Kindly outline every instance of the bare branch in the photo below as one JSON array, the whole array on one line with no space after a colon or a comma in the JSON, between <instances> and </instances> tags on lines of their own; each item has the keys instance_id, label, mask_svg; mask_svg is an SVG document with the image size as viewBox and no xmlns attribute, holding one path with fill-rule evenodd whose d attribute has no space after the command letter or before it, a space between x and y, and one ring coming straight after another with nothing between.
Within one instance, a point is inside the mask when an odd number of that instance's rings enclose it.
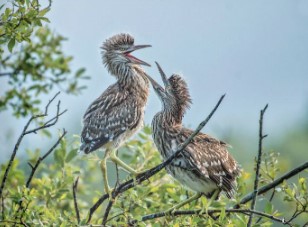
<instances>
[{"instance_id":1,"label":"bare branch","mask_svg":"<svg viewBox=\"0 0 308 227\"><path fill-rule=\"evenodd\" d=\"M8 165L6 169L1 183L0 190L0 197L2 197L3 190L5 186L6 181L10 170L13 162L15 158L17 152L19 148L20 144L22 140L25 135L25 133L30 124L33 119L33 117L31 117L29 121L28 121L24 127L23 131L22 132L18 139L16 145L15 143L14 149L11 155Z\"/></svg>"},{"instance_id":2,"label":"bare branch","mask_svg":"<svg viewBox=\"0 0 308 227\"><path fill-rule=\"evenodd\" d=\"M26 186L28 189L29 187L36 170L41 162L50 155L55 148L56 148L63 138L67 133L67 132L64 128L62 134L58 139L54 145L46 152L43 156L39 157L34 166L33 166L29 163L27 164L29 164L31 168L31 172L27 181Z\"/></svg>"},{"instance_id":3,"label":"bare branch","mask_svg":"<svg viewBox=\"0 0 308 227\"><path fill-rule=\"evenodd\" d=\"M5 73L0 73L0 77L8 76L12 76L14 72L3 72Z\"/></svg>"},{"instance_id":4,"label":"bare branch","mask_svg":"<svg viewBox=\"0 0 308 227\"><path fill-rule=\"evenodd\" d=\"M119 195L118 194L122 193L131 188L136 186L136 184L139 184L146 180L147 180L154 175L171 163L173 159L181 153L192 140L202 129L205 126L216 111L225 96L226 95L222 95L218 102L215 106L214 108L205 120L201 122L195 131L188 137L186 141L177 148L176 152L165 161L162 163L137 176L135 180L131 179L121 184L117 187L116 187L112 193L112 197L115 198ZM88 224L91 220L92 216L95 211L109 196L108 194L105 194L90 208L89 215L87 222Z\"/></svg>"},{"instance_id":5,"label":"bare branch","mask_svg":"<svg viewBox=\"0 0 308 227\"><path fill-rule=\"evenodd\" d=\"M78 184L79 177L78 176L73 185L73 191L74 205L77 219L78 225L80 222L80 214L78 206L76 192Z\"/></svg>"},{"instance_id":6,"label":"bare branch","mask_svg":"<svg viewBox=\"0 0 308 227\"><path fill-rule=\"evenodd\" d=\"M2 216L3 221L5 219L4 206L4 197L5 196L1 195L1 202Z\"/></svg>"},{"instance_id":7,"label":"bare branch","mask_svg":"<svg viewBox=\"0 0 308 227\"><path fill-rule=\"evenodd\" d=\"M110 212L114 202L114 198L113 198L111 199L110 199L105 211L103 218L102 225L105 226L108 220L108 216Z\"/></svg>"},{"instance_id":8,"label":"bare branch","mask_svg":"<svg viewBox=\"0 0 308 227\"><path fill-rule=\"evenodd\" d=\"M108 199L109 196L110 195L106 194L101 197L99 199L90 209L89 212L89 214L87 222L88 223L90 222L92 217L94 213L105 200Z\"/></svg>"},{"instance_id":9,"label":"bare branch","mask_svg":"<svg viewBox=\"0 0 308 227\"><path fill-rule=\"evenodd\" d=\"M265 193L270 190L279 185L285 180L286 180L294 176L300 172L308 168L308 162L306 162L301 165L295 168L283 175L281 177L266 185L265 185L258 189L258 195ZM239 208L240 204L244 204L252 200L253 196L254 196L254 192L252 192L248 194L241 199L240 203L235 205L234 208Z\"/></svg>"},{"instance_id":10,"label":"bare branch","mask_svg":"<svg viewBox=\"0 0 308 227\"><path fill-rule=\"evenodd\" d=\"M33 129L25 131L25 135L28 134L33 133L37 133L37 131L50 127L54 125L58 122L59 117L67 111L67 110L60 112L60 106L61 102L59 100L57 106L57 111L55 116L45 122L43 125ZM48 114L48 110L50 105L53 101L60 93L59 91L48 103L45 108L45 112L44 114L36 115L32 118L36 119L42 117L46 117Z\"/></svg>"},{"instance_id":11,"label":"bare branch","mask_svg":"<svg viewBox=\"0 0 308 227\"><path fill-rule=\"evenodd\" d=\"M228 213L240 213L244 214L248 216L252 213L256 215L261 216L286 225L293 226L289 223L286 223L285 219L281 219L272 215L257 211L248 209L226 209L225 212ZM172 214L175 216L192 215L212 215L216 213L220 213L222 211L219 209L213 209L207 210L207 211L200 214L201 210L201 209L197 210L176 211ZM141 219L142 222L149 220L151 220L169 215L164 212L159 212L157 213L156 213L144 216ZM128 223L133 225L137 223L139 221L135 220L133 220Z\"/></svg>"},{"instance_id":12,"label":"bare branch","mask_svg":"<svg viewBox=\"0 0 308 227\"><path fill-rule=\"evenodd\" d=\"M50 105L59 94L59 91L47 104L45 108L45 112L44 114L36 115L31 117L26 124L15 145L8 164L5 170L5 172L1 183L0 190L0 197L3 198L2 202L4 203L3 191L5 186L6 181L8 177L10 171L16 155L20 145L25 135L26 135L32 132L36 132L37 131L51 126L55 124L57 121L59 116L64 113L59 114L59 104L58 102L57 109L56 121L53 122L54 124L49 124L38 128L33 130L28 130L29 125L31 124L33 120L39 117L43 117L48 115L48 109ZM45 156L42 157L45 158ZM32 170L33 172L33 167Z\"/></svg>"},{"instance_id":13,"label":"bare branch","mask_svg":"<svg viewBox=\"0 0 308 227\"><path fill-rule=\"evenodd\" d=\"M264 109L260 111L259 130L259 139L258 154L256 166L256 174L255 178L253 196L251 206L251 210L254 210L256 202L256 200L258 192L258 186L260 174L260 170L262 155L262 144L263 140L266 136L263 135L263 120L264 114L268 106L268 103L264 108ZM252 224L253 213L251 213L248 220L247 227L250 227Z\"/></svg>"}]
</instances>

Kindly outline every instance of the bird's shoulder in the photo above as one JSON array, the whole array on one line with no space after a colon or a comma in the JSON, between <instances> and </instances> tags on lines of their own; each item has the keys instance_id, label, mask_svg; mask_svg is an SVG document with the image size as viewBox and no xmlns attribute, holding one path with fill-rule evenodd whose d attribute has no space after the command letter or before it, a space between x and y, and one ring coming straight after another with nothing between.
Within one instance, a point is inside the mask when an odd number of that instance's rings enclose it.
<instances>
[{"instance_id":1,"label":"bird's shoulder","mask_svg":"<svg viewBox=\"0 0 308 227\"><path fill-rule=\"evenodd\" d=\"M231 146L229 145L223 141L217 139L207 134L200 132L192 139L193 143L198 143L205 144L209 146L211 145L215 146L222 146L224 147ZM190 129L186 128L183 128L180 130L183 137L184 139L185 137L188 138L192 133L193 135L194 131Z\"/></svg>"},{"instance_id":2,"label":"bird's shoulder","mask_svg":"<svg viewBox=\"0 0 308 227\"><path fill-rule=\"evenodd\" d=\"M103 93L90 104L85 113L83 118L85 119L89 117L94 114L95 115L103 115L107 114L112 111L114 107L120 106L125 104L130 101L129 99L130 95L128 91L125 90L120 88L118 84L113 84L108 87Z\"/></svg>"}]
</instances>

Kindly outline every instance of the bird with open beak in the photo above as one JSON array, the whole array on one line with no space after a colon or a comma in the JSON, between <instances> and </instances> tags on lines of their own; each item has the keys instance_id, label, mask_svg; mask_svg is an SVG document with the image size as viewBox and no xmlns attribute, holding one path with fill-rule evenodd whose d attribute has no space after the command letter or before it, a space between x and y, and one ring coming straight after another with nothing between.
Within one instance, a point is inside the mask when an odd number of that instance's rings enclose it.
<instances>
[{"instance_id":1,"label":"bird with open beak","mask_svg":"<svg viewBox=\"0 0 308 227\"><path fill-rule=\"evenodd\" d=\"M87 154L101 148L106 151L104 158L101 162L101 169L103 173L105 191L111 196L111 191L108 182L106 165L106 161L109 156L114 163L116 163L125 170L136 176L139 172L129 166L117 157L116 150L128 139L132 136L143 126L144 112L145 107L149 94L149 83L146 74L141 66L150 66L149 64L131 55L133 51L143 49L152 45L134 45L134 39L131 35L122 33L111 37L103 43L102 50L103 62L109 72L117 79L116 83L111 85L96 99L90 104L83 117L83 128L81 134L81 143L80 150Z\"/></svg>"}]
</instances>

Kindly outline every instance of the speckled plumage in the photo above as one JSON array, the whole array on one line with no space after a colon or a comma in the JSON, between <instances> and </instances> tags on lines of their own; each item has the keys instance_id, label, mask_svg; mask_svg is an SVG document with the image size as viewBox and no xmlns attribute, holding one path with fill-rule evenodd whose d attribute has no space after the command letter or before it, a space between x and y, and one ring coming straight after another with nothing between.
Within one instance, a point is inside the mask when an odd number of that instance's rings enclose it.
<instances>
[{"instance_id":1,"label":"speckled plumage","mask_svg":"<svg viewBox=\"0 0 308 227\"><path fill-rule=\"evenodd\" d=\"M80 150L89 153L101 147L113 149L117 149L122 143L142 127L144 115L144 110L149 93L149 83L144 71L136 62L132 62L129 57L133 56L126 54L132 52L131 48L135 46L133 37L127 34L118 34L106 40L102 47L103 61L109 72L117 78L117 82L109 87L89 106L84 115L83 120L83 127L81 135L81 145Z\"/></svg>"},{"instance_id":2,"label":"speckled plumage","mask_svg":"<svg viewBox=\"0 0 308 227\"><path fill-rule=\"evenodd\" d=\"M227 145L223 142L203 133L199 133L185 149L171 164L166 167L167 171L171 175L182 184L196 192L205 194L206 196L210 196L217 190L225 192L228 197L232 197L236 186L236 177L240 174L240 169L237 163L227 151ZM193 130L183 127L182 123L182 119L186 110L191 102L189 92L185 81L178 75L172 75L168 80L160 69L164 80L165 88L160 87L154 80L150 78L154 89L162 101L163 106L163 110L156 114L152 122L153 139L164 160L168 159L176 150L178 146L186 140L193 132Z\"/></svg>"}]
</instances>

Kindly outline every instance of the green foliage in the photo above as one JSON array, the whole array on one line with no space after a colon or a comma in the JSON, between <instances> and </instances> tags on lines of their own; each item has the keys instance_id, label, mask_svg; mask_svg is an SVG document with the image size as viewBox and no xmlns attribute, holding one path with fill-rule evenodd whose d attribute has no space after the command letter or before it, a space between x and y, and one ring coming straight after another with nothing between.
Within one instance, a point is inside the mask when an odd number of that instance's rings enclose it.
<instances>
[{"instance_id":1,"label":"green foliage","mask_svg":"<svg viewBox=\"0 0 308 227\"><path fill-rule=\"evenodd\" d=\"M99 162L102 155L100 151L86 156L78 154L79 138L63 140L53 153L53 157L42 163L33 179L29 189L25 188L25 181L28 177L29 167L25 168L19 161L15 161L5 192L5 220L22 222L30 226L42 225L69 226L78 225L74 205L72 187L75 179L79 176L79 183L77 189L77 200L79 207L81 219L80 225L86 224L90 209L103 193L103 182ZM194 194L188 191L175 181L163 170L145 182L121 194L116 200L109 215L111 219L108 224L112 226L126 226L129 220L140 220L145 215L164 211ZM248 219L247 215L240 213L227 214L226 210L239 202L244 195L251 191L253 183L252 175L244 171L238 181L238 191L235 198L231 200L223 196L217 201L210 202L205 197L184 206L181 210L190 210L201 209L205 211L215 209L221 210L216 215L220 214L216 221L206 215L186 215L173 217L169 216L138 223L138 226L174 226L227 226L231 227L246 226ZM280 207L276 206L276 202L267 197L269 195L259 196L257 202L259 211L281 218L289 219L296 215L293 222L299 225L305 221L308 206L307 185L307 179L301 175L295 183L285 181L279 190L275 190L275 201L279 200L283 207L289 207L288 211L282 213ZM161 159L152 141L149 128L147 126L136 139L129 142L119 150L119 156L126 159L134 169L145 170L161 163ZM274 151L264 154L265 159L262 163L262 171L261 176L263 185L267 183L266 179L280 175L279 162ZM108 169L112 184L115 185L117 181L123 182L128 178L127 174L121 169L117 171L113 163L109 163ZM106 202L93 215L91 224L101 224ZM274 226L275 222L264 217L258 221L259 216L254 216L254 226ZM33 166L39 156L40 150L33 152L28 151L29 161ZM242 210L250 207L249 203L242 206ZM275 174L271 175L273 170Z\"/></svg>"},{"instance_id":2,"label":"green foliage","mask_svg":"<svg viewBox=\"0 0 308 227\"><path fill-rule=\"evenodd\" d=\"M50 10L50 6L42 8L38 0L26 1L18 0L1 5L2 8L0 18L0 80L7 81L5 88L5 93L0 99L0 111L11 107L16 117L37 113L40 102L40 95L49 93L55 87L64 91L70 94L78 94L86 87L80 85L80 79L89 79L85 74L85 68L80 68L74 73L71 72L70 65L73 57L65 55L62 50L63 43L66 39L62 36L54 33L45 24L49 22L46 14Z\"/></svg>"}]
</instances>

